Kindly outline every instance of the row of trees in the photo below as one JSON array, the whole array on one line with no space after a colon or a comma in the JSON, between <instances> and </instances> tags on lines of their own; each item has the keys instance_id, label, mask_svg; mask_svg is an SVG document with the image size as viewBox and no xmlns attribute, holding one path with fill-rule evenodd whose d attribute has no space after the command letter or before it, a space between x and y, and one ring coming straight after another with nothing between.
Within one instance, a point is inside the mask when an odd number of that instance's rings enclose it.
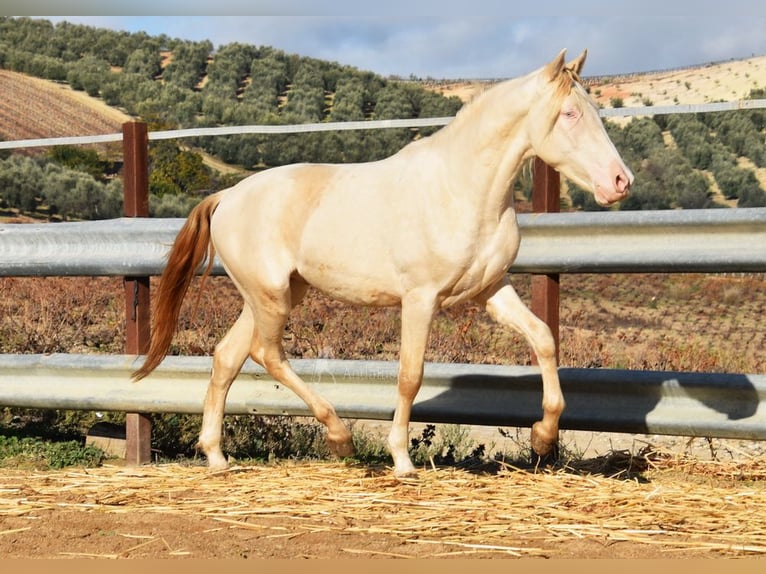
<instances>
[{"instance_id":1,"label":"row of trees","mask_svg":"<svg viewBox=\"0 0 766 574\"><path fill-rule=\"evenodd\" d=\"M0 162L0 207L9 208L13 207L27 213L45 213L52 217L87 219L99 219L119 217L122 211L123 194L121 181L117 179L107 182L100 182L90 174L74 169L68 169L53 161L42 161L22 156L12 156Z\"/></svg>"},{"instance_id":2,"label":"row of trees","mask_svg":"<svg viewBox=\"0 0 766 574\"><path fill-rule=\"evenodd\" d=\"M457 98L445 98L416 84L388 80L369 72L329 62L287 54L274 48L234 43L214 49L209 41L197 42L97 29L91 27L19 18L0 18L0 66L69 83L147 120L158 129L201 126L263 123L267 124L451 116L462 106ZM737 158L747 156L758 168L766 166L766 111L759 110L635 119L623 128L607 122L611 137L637 176L634 190L621 209L701 208L714 206L709 173L727 199L737 200L739 206L766 205L766 196L752 170L743 169ZM232 163L252 170L301 161L326 162L363 162L387 157L415 138L430 134L437 127L414 130L399 129L260 136L254 135L200 138L190 143ZM183 209L203 192L231 184L205 168L199 155L168 141L151 143L151 191L165 211ZM109 185L95 174L92 161L73 165L72 158L54 157L45 160L94 175L97 184ZM590 194L573 187L570 192L575 208L598 209ZM84 209L55 207L68 217L86 216ZM665 145L663 130L672 134L675 145ZM27 205L49 199L40 192ZM764 97L763 91L754 91L750 97Z\"/></svg>"},{"instance_id":3,"label":"row of trees","mask_svg":"<svg viewBox=\"0 0 766 574\"><path fill-rule=\"evenodd\" d=\"M94 172L92 168L99 162L82 161L82 156L92 157L90 151L82 154L79 148L57 148L47 157L34 157L11 155L0 160L0 210L17 210L23 213L40 215L62 220L95 220L121 217L123 212L123 186L120 178L104 177L103 172ZM227 178L216 177L207 169L197 165L198 155L169 146L150 150L151 161L156 167L150 174L150 215L156 217L185 217L202 196L197 190L225 187L234 181ZM177 171L171 166L180 166Z\"/></svg>"},{"instance_id":4,"label":"row of trees","mask_svg":"<svg viewBox=\"0 0 766 574\"><path fill-rule=\"evenodd\" d=\"M660 120L661 125L669 130L678 147L694 168L711 172L721 192L727 200L737 200L740 207L764 205L764 193L753 171L739 165L738 157L746 155L757 165L764 162L764 136L762 131L758 136L748 112L727 112L705 115L722 117L703 120L704 115L681 115L669 116Z\"/></svg>"},{"instance_id":5,"label":"row of trees","mask_svg":"<svg viewBox=\"0 0 766 574\"><path fill-rule=\"evenodd\" d=\"M209 41L196 42L95 29L91 27L19 18L2 18L0 22L0 67L59 81L64 81L138 117L159 118L173 127L189 128L198 126L308 123L312 122L447 116L454 115L461 106L459 99L443 97L416 85L387 80L368 72L330 62L288 54L273 48L234 43L221 46L216 52ZM354 136L343 137L355 151L345 155L336 136L317 135L311 145L302 145L301 160L309 161L342 160L348 154L350 161L372 160L394 153L405 143L429 131L400 131L396 136L381 132L366 135L361 139ZM233 144L217 138L193 142L209 152L247 168L266 167L293 160L297 154L285 148L294 144L294 138L250 138Z\"/></svg>"}]
</instances>

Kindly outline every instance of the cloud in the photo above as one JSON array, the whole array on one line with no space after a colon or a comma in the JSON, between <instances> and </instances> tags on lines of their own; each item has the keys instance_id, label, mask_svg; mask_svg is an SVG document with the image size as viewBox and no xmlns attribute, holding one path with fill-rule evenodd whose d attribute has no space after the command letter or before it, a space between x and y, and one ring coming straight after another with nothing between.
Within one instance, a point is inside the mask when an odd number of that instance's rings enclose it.
<instances>
[{"instance_id":1,"label":"cloud","mask_svg":"<svg viewBox=\"0 0 766 574\"><path fill-rule=\"evenodd\" d=\"M563 47L573 55L588 47L589 55L584 75L616 74L663 69L766 54L766 18L754 12L708 13L701 9L682 16L642 16L617 10L596 13L592 8L599 2L584 1L578 16L499 17L478 12L441 17L395 16L376 17L280 16L99 16L66 18L92 25L134 31L138 30L192 40L208 39L216 46L234 42L272 46L288 52L337 62L384 75L448 78L494 78L515 76L529 72L548 61Z\"/></svg>"}]
</instances>

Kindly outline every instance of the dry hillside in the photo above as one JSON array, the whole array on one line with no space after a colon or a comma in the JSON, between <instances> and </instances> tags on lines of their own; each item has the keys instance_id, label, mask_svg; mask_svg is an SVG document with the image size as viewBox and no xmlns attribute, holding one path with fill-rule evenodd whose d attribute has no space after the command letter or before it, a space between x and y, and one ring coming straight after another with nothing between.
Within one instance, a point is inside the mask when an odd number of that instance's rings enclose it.
<instances>
[{"instance_id":1,"label":"dry hillside","mask_svg":"<svg viewBox=\"0 0 766 574\"><path fill-rule=\"evenodd\" d=\"M729 101L745 98L754 88L766 88L766 55L742 60L736 60L681 70L666 72L659 72L620 78L605 79L591 83L591 92L599 103L609 108L612 97L617 97L622 99L626 107L641 106L646 98L656 105L694 104L718 101Z\"/></svg>"},{"instance_id":2,"label":"dry hillside","mask_svg":"<svg viewBox=\"0 0 766 574\"><path fill-rule=\"evenodd\" d=\"M132 119L128 115L107 105L99 99L90 97L83 92L74 91L67 85L40 79L18 73L0 69L0 137L6 141L39 138L94 135L116 133L121 132L121 124Z\"/></svg>"},{"instance_id":3,"label":"dry hillside","mask_svg":"<svg viewBox=\"0 0 766 574\"><path fill-rule=\"evenodd\" d=\"M692 104L724 100L736 100L747 96L753 88L766 88L766 55L752 58L699 66L681 70L635 74L605 78L585 78L596 101L605 107L611 107L611 98L621 98L625 107L642 106L647 98L655 105ZM431 84L432 88L446 96L457 96L464 101L468 101L493 83L485 81L466 81L452 82L447 81Z\"/></svg>"}]
</instances>

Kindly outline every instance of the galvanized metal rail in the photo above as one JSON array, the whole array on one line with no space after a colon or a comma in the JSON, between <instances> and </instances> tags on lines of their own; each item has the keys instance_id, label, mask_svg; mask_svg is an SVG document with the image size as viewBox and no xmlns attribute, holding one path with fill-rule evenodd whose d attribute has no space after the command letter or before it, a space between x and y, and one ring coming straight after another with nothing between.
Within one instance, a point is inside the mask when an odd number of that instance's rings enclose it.
<instances>
[{"instance_id":1,"label":"galvanized metal rail","mask_svg":"<svg viewBox=\"0 0 766 574\"><path fill-rule=\"evenodd\" d=\"M759 209L537 214L519 215L523 240L512 272L556 273L563 272L681 272L766 271L766 209ZM593 369L559 369L567 404L561 428L754 439L766 439L766 375L642 372ZM211 364L205 357L168 357L148 380L131 384L128 373L136 366L136 356L49 355L0 355L0 404L8 406L142 412L200 412ZM0 225L0 276L144 276L161 274L167 252L184 220L125 218L109 221L53 224ZM415 421L527 427L540 417L541 381L537 368L478 365L428 364L423 385L412 414ZM334 403L342 416L354 418L391 419L396 401L396 363L360 361L295 360L295 369ZM228 397L227 413L309 415L304 403L255 365L248 362Z\"/></svg>"},{"instance_id":2,"label":"galvanized metal rail","mask_svg":"<svg viewBox=\"0 0 766 574\"><path fill-rule=\"evenodd\" d=\"M561 420L562 428L571 429L766 440L766 375L706 374L560 368L561 383L568 405ZM0 404L7 406L122 411L200 413L212 362L209 357L168 357L150 377L135 384L128 376L138 363L137 356L52 355L0 355ZM528 426L540 418L542 389L539 369L532 367L426 363L423 386L413 406L412 420L498 426ZM332 360L293 360L295 371L334 404L340 416L350 418L391 420L396 402L396 362ZM311 415L304 403L293 393L270 377L263 369L248 360L229 394L225 409L228 414L289 415Z\"/></svg>"},{"instance_id":3,"label":"galvanized metal rail","mask_svg":"<svg viewBox=\"0 0 766 574\"><path fill-rule=\"evenodd\" d=\"M522 238L519 254L510 271L522 273L621 272L766 272L766 208L734 209L597 212L522 214L518 216ZM0 224L0 276L136 276L159 275L164 267L166 255L184 219L121 218L116 220L49 224ZM213 273L222 274L223 268L217 264Z\"/></svg>"}]
</instances>

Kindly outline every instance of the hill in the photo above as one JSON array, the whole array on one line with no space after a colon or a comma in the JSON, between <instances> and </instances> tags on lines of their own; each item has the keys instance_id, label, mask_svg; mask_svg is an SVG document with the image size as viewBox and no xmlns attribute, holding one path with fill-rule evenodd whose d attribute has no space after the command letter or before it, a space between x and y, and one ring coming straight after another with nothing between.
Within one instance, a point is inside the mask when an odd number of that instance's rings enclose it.
<instances>
[{"instance_id":1,"label":"hill","mask_svg":"<svg viewBox=\"0 0 766 574\"><path fill-rule=\"evenodd\" d=\"M28 139L119 133L123 122L129 121L132 117L117 109L109 106L100 99L89 96L83 92L74 90L67 84L48 81L0 68L0 138L6 141Z\"/></svg>"},{"instance_id":2,"label":"hill","mask_svg":"<svg viewBox=\"0 0 766 574\"><path fill-rule=\"evenodd\" d=\"M7 141L14 140L83 135L93 135L120 132L122 123L135 118L120 109L106 104L102 99L74 89L67 83L50 81L0 68L0 138ZM766 56L673 70L584 79L597 103L604 107L613 107L614 99L619 98L625 107L643 106L648 104L659 105L690 104L743 99L753 90L766 87ZM465 103L495 82L489 81L429 81L422 83L423 87L446 97L454 97ZM208 162L221 172L232 168L223 162L210 157ZM761 183L766 189L766 169L756 168ZM173 55L163 52L161 67L166 67ZM201 84L208 83L206 75ZM248 83L252 80L245 77L244 82Z\"/></svg>"},{"instance_id":3,"label":"hill","mask_svg":"<svg viewBox=\"0 0 766 574\"><path fill-rule=\"evenodd\" d=\"M48 81L21 73L0 69L0 138L8 140L114 133L121 131L121 124L134 118L122 110L108 105L101 99L73 89L66 83ZM643 106L649 101L656 105L691 104L745 99L752 90L766 87L766 55L751 58L668 71L640 73L612 77L584 78L595 100L603 107L613 107L613 98L621 99L625 107ZM457 97L463 104L494 83L490 81L428 81L421 84L426 88L447 97ZM169 54L163 53L163 66L168 64Z\"/></svg>"},{"instance_id":4,"label":"hill","mask_svg":"<svg viewBox=\"0 0 766 574\"><path fill-rule=\"evenodd\" d=\"M718 101L740 100L747 97L752 90L766 88L766 55L746 59L704 64L681 69L634 73L601 77L584 77L583 81L598 104L604 107L612 107L612 98L621 98L625 107L643 106L648 99L655 105L694 104ZM429 88L446 96L454 96L467 103L478 93L495 83L491 81L434 81L428 84Z\"/></svg>"},{"instance_id":5,"label":"hill","mask_svg":"<svg viewBox=\"0 0 766 574\"><path fill-rule=\"evenodd\" d=\"M0 94L0 136L7 139L115 132L127 117L141 117L162 128L227 125L274 124L449 116L488 83L472 82L415 82L384 78L352 67L286 53L270 47L232 43L213 50L212 43L148 36L38 20L0 18ZM655 209L766 205L766 111L744 110L718 114L676 115L607 121L611 137L638 177L633 193L620 209ZM425 128L259 136L251 135L186 139L182 144L206 151L216 172L225 172L227 165L249 171L301 161L322 162L353 162L374 160L390 155L412 140L429 134L436 128ZM592 94L602 106L657 105L758 97L766 87L766 56L670 71L584 79ZM596 209L588 193L571 187L565 207ZM168 180L158 194L170 188L185 193L213 187L194 187ZM529 183L519 184L519 195L529 198ZM168 179L181 170L170 169Z\"/></svg>"}]
</instances>

